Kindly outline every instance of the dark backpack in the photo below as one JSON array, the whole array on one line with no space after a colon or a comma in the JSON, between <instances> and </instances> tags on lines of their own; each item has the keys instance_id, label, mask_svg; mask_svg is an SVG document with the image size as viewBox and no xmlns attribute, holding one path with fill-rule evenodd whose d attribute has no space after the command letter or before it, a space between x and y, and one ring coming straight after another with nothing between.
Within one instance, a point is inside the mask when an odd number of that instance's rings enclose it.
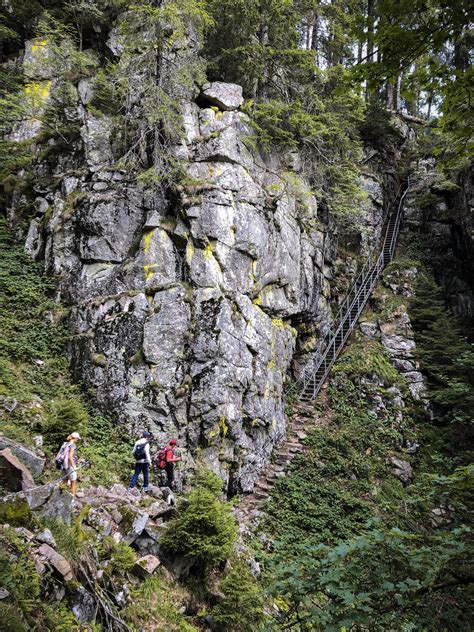
<instances>
[{"instance_id":1,"label":"dark backpack","mask_svg":"<svg viewBox=\"0 0 474 632\"><path fill-rule=\"evenodd\" d=\"M58 470L62 470L63 468L66 451L68 447L68 442L64 442L62 445L55 458L55 463L56 467Z\"/></svg>"},{"instance_id":2,"label":"dark backpack","mask_svg":"<svg viewBox=\"0 0 474 632\"><path fill-rule=\"evenodd\" d=\"M133 453L136 461L142 460L146 458L146 453L145 448L147 444L148 446L148 442L146 442L137 445Z\"/></svg>"}]
</instances>

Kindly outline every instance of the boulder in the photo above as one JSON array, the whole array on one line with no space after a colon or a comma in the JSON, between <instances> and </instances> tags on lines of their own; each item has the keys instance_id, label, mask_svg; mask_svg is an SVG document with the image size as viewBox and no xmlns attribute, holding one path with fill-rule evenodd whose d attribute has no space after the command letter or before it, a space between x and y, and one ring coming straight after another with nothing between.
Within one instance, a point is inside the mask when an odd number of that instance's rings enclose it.
<instances>
[{"instance_id":1,"label":"boulder","mask_svg":"<svg viewBox=\"0 0 474 632\"><path fill-rule=\"evenodd\" d=\"M71 581L74 577L72 569L68 561L48 544L44 543L39 548L37 552L40 557L51 566L62 576L65 581Z\"/></svg>"},{"instance_id":2,"label":"boulder","mask_svg":"<svg viewBox=\"0 0 474 632\"><path fill-rule=\"evenodd\" d=\"M377 323L372 321L361 321L359 325L361 332L366 336L372 338L376 336L379 331L379 329Z\"/></svg>"},{"instance_id":3,"label":"boulder","mask_svg":"<svg viewBox=\"0 0 474 632\"><path fill-rule=\"evenodd\" d=\"M6 448L0 451L0 477L5 488L9 491L13 492L24 491L35 486L32 475L25 465L15 456L9 448Z\"/></svg>"},{"instance_id":4,"label":"boulder","mask_svg":"<svg viewBox=\"0 0 474 632\"><path fill-rule=\"evenodd\" d=\"M222 110L233 110L237 109L243 104L244 100L242 94L242 87L236 84L233 84L221 82L215 82L204 85L201 96L201 100L206 103L217 106Z\"/></svg>"},{"instance_id":5,"label":"boulder","mask_svg":"<svg viewBox=\"0 0 474 632\"><path fill-rule=\"evenodd\" d=\"M169 505L163 501L159 502L155 502L149 507L147 509L150 517L155 520L161 518L165 519L172 516L176 512L174 506Z\"/></svg>"},{"instance_id":6,"label":"boulder","mask_svg":"<svg viewBox=\"0 0 474 632\"><path fill-rule=\"evenodd\" d=\"M0 601L9 597L10 593L6 588L2 587L0 587Z\"/></svg>"},{"instance_id":7,"label":"boulder","mask_svg":"<svg viewBox=\"0 0 474 632\"><path fill-rule=\"evenodd\" d=\"M392 474L401 480L405 485L412 479L413 475L413 470L411 465L406 461L397 457L391 457L390 461L392 466Z\"/></svg>"},{"instance_id":8,"label":"boulder","mask_svg":"<svg viewBox=\"0 0 474 632\"><path fill-rule=\"evenodd\" d=\"M163 487L161 488L162 494L162 496L166 501L168 505L176 505L176 499L172 491L169 487Z\"/></svg>"},{"instance_id":9,"label":"boulder","mask_svg":"<svg viewBox=\"0 0 474 632\"><path fill-rule=\"evenodd\" d=\"M109 536L112 531L114 521L111 515L103 509L99 511L97 509L91 508L87 514L85 519L87 523L97 531L100 535L105 536Z\"/></svg>"},{"instance_id":10,"label":"boulder","mask_svg":"<svg viewBox=\"0 0 474 632\"><path fill-rule=\"evenodd\" d=\"M41 507L38 512L40 516L50 519L51 518L61 521L69 525L71 521L72 509L72 495L66 491L55 487L51 495Z\"/></svg>"},{"instance_id":11,"label":"boulder","mask_svg":"<svg viewBox=\"0 0 474 632\"><path fill-rule=\"evenodd\" d=\"M133 568L133 572L139 576L145 578L153 574L160 564L160 560L156 556L152 555L145 555L137 560Z\"/></svg>"},{"instance_id":12,"label":"boulder","mask_svg":"<svg viewBox=\"0 0 474 632\"><path fill-rule=\"evenodd\" d=\"M13 398L3 398L2 402L2 406L6 411L10 413L14 411L17 407L18 403L17 399Z\"/></svg>"},{"instance_id":13,"label":"boulder","mask_svg":"<svg viewBox=\"0 0 474 632\"><path fill-rule=\"evenodd\" d=\"M96 605L94 599L86 589L81 585L77 590L77 592L72 607L72 611L77 620L82 624L86 624L95 620Z\"/></svg>"},{"instance_id":14,"label":"boulder","mask_svg":"<svg viewBox=\"0 0 474 632\"><path fill-rule=\"evenodd\" d=\"M26 495L26 499L30 508L30 509L34 510L43 505L51 495L55 485L51 483L51 484L40 486L27 491Z\"/></svg>"},{"instance_id":15,"label":"boulder","mask_svg":"<svg viewBox=\"0 0 474 632\"><path fill-rule=\"evenodd\" d=\"M4 435L0 434L0 450L7 448L25 465L34 477L36 477L40 475L44 467L45 459L38 456L36 453L22 445L7 438Z\"/></svg>"},{"instance_id":16,"label":"boulder","mask_svg":"<svg viewBox=\"0 0 474 632\"><path fill-rule=\"evenodd\" d=\"M149 517L148 513L139 513L133 522L131 529L127 535L125 536L125 540L128 544L132 544L141 534L145 528L147 524Z\"/></svg>"},{"instance_id":17,"label":"boulder","mask_svg":"<svg viewBox=\"0 0 474 632\"><path fill-rule=\"evenodd\" d=\"M35 536L35 538L38 542L45 543L52 547L52 548L56 548L57 545L53 535L51 531L47 528Z\"/></svg>"},{"instance_id":18,"label":"boulder","mask_svg":"<svg viewBox=\"0 0 474 632\"><path fill-rule=\"evenodd\" d=\"M164 498L163 489L154 485L150 485L149 488L149 495L158 500L160 500Z\"/></svg>"},{"instance_id":19,"label":"boulder","mask_svg":"<svg viewBox=\"0 0 474 632\"><path fill-rule=\"evenodd\" d=\"M431 522L434 528L438 528L444 526L451 523L453 519L452 515L453 511L454 511L452 507L444 507L440 506L435 508L431 510L432 517Z\"/></svg>"}]
</instances>

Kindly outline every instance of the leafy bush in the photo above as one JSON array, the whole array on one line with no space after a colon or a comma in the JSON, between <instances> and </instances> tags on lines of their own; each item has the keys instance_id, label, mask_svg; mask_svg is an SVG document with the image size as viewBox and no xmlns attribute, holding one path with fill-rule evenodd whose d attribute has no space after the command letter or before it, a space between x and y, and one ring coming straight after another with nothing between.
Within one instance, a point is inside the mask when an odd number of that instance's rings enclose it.
<instances>
[{"instance_id":1,"label":"leafy bush","mask_svg":"<svg viewBox=\"0 0 474 632\"><path fill-rule=\"evenodd\" d=\"M360 531L370 517L377 513L376 499L379 492L379 482L387 472L386 458L403 442L404 434L409 431L411 420L406 417L402 425L395 423L395 409L387 396L387 413L385 419L380 419L368 410L368 399L381 389L370 384L359 385L360 378L365 375L376 375L383 380L381 373L393 378L392 367L388 370L386 356L382 353L376 360L374 348L369 346L366 356L360 345L355 345L354 351L348 350L334 368L334 382L328 390L331 408L330 423L315 428L305 440L307 448L306 453L294 460L290 473L276 481L268 507L269 526L275 537L281 538L288 544L297 543L303 538L307 541L333 543Z\"/></svg>"},{"instance_id":2,"label":"leafy bush","mask_svg":"<svg viewBox=\"0 0 474 632\"><path fill-rule=\"evenodd\" d=\"M380 522L370 525L363 534L332 546L298 544L289 552L279 548L276 556L277 564L270 569L273 584L270 592L286 602L285 611L281 613L279 625L286 629L301 624L306 627L297 629L338 630L342 629L387 630L456 630L468 632L472 600L468 586L472 579L472 570L468 560L472 559L472 531L466 526L434 532L431 527L432 513L425 512L422 520L412 522L412 529L402 530ZM451 492L464 495L465 501L472 490L472 471L469 477L453 475ZM423 498L412 498L410 505L423 503ZM315 603L321 604L317 609L311 606ZM438 490L431 488L435 496Z\"/></svg>"},{"instance_id":3,"label":"leafy bush","mask_svg":"<svg viewBox=\"0 0 474 632\"><path fill-rule=\"evenodd\" d=\"M134 461L131 457L131 449L133 445L133 440L123 427L116 424L102 415L98 414L90 417L86 439L79 449L80 456L90 460L92 466L83 473L83 478L93 485L97 484L108 486L120 480L126 483L130 475L130 469L134 466Z\"/></svg>"},{"instance_id":4,"label":"leafy bush","mask_svg":"<svg viewBox=\"0 0 474 632\"><path fill-rule=\"evenodd\" d=\"M87 535L83 528L82 523L89 509L88 505L81 510L79 515L75 518L70 526L59 520L53 519L48 519L43 521L46 526L51 530L57 544L57 549L62 555L68 559L72 566L76 566L86 549Z\"/></svg>"},{"instance_id":5,"label":"leafy bush","mask_svg":"<svg viewBox=\"0 0 474 632\"><path fill-rule=\"evenodd\" d=\"M0 308L1 318L0 345L0 356L25 361L44 360L64 351L65 330L62 326L52 323L46 316L47 311L57 310L57 305L48 296L55 288L51 280L41 274L41 264L33 262L22 249L14 244L7 231L4 219L0 219L0 250L2 254L0 258Z\"/></svg>"},{"instance_id":6,"label":"leafy bush","mask_svg":"<svg viewBox=\"0 0 474 632\"><path fill-rule=\"evenodd\" d=\"M245 564L240 561L234 561L230 569L221 583L220 588L223 596L212 610L212 616L222 631L237 632L244 630L250 632L256 632L262 629L264 621L263 607L264 603L262 589Z\"/></svg>"},{"instance_id":7,"label":"leafy bush","mask_svg":"<svg viewBox=\"0 0 474 632\"><path fill-rule=\"evenodd\" d=\"M423 369L427 373L430 390L430 398L437 408L438 414L443 420L465 424L472 424L474 405L474 346L468 343L461 334L459 325L454 316L449 313L438 286L428 271L422 271L418 276L414 294L409 305L409 313L414 329L418 355Z\"/></svg>"},{"instance_id":8,"label":"leafy bush","mask_svg":"<svg viewBox=\"0 0 474 632\"><path fill-rule=\"evenodd\" d=\"M191 558L195 572L203 574L227 559L235 543L237 534L237 526L230 512L230 505L219 500L219 492L222 488L222 481L214 474L200 470L195 478L196 486L190 494L187 503L183 503L178 510L178 515L168 523L168 527L160 542L169 553Z\"/></svg>"}]
</instances>

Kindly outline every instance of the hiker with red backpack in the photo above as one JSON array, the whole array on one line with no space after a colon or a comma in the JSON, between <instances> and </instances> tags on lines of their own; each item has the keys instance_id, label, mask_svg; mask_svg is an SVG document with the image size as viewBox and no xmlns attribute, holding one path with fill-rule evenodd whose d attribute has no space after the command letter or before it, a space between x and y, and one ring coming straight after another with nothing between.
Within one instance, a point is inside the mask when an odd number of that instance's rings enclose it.
<instances>
[{"instance_id":1,"label":"hiker with red backpack","mask_svg":"<svg viewBox=\"0 0 474 632\"><path fill-rule=\"evenodd\" d=\"M149 467L151 463L150 448L149 440L151 436L149 432L144 431L141 438L136 441L132 450L132 454L135 458L135 470L129 486L129 490L134 489L138 481L140 474L143 474L143 491L148 494L149 488Z\"/></svg>"},{"instance_id":2,"label":"hiker with red backpack","mask_svg":"<svg viewBox=\"0 0 474 632\"><path fill-rule=\"evenodd\" d=\"M175 455L174 450L177 444L177 439L171 439L166 447L158 451L156 460L160 469L166 471L167 480L166 485L173 491L174 471L174 463L182 460L181 457Z\"/></svg>"}]
</instances>

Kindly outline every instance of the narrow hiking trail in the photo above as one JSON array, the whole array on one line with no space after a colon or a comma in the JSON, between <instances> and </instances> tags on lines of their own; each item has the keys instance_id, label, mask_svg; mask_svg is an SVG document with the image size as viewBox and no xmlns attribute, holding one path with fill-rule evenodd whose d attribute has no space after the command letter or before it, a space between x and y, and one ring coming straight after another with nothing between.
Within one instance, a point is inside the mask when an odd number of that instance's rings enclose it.
<instances>
[{"instance_id":1,"label":"narrow hiking trail","mask_svg":"<svg viewBox=\"0 0 474 632\"><path fill-rule=\"evenodd\" d=\"M255 484L253 491L244 497L234 510L234 516L240 524L247 524L261 513L262 506L269 497L273 486L278 478L284 477L286 471L295 457L305 452L305 446L304 441L310 431L318 427L328 425L332 418L332 412L329 406L325 387L324 386L316 402L296 402L292 407L292 412L290 416L285 438L274 452L274 459L262 473Z\"/></svg>"}]
</instances>

